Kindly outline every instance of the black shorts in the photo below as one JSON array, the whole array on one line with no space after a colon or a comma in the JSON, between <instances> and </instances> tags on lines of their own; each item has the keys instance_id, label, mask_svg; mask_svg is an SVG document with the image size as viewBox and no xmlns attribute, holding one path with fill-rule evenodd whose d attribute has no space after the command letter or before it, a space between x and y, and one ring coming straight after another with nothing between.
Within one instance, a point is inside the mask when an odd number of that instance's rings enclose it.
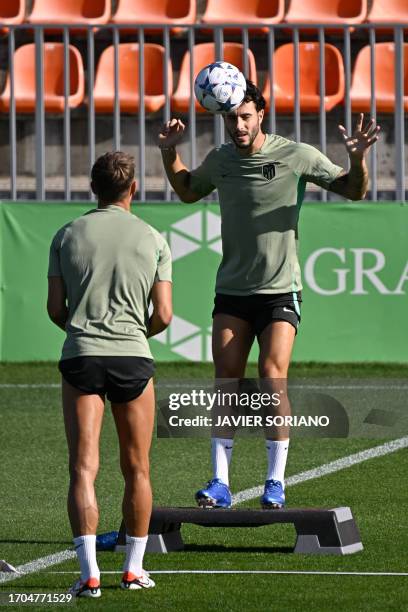
<instances>
[{"instance_id":1,"label":"black shorts","mask_svg":"<svg viewBox=\"0 0 408 612\"><path fill-rule=\"evenodd\" d=\"M60 361L58 365L63 378L71 385L77 389L87 394L106 395L108 400L115 403L121 403L128 402L140 396L154 373L154 361L148 358L132 356L83 356Z\"/></svg>"},{"instance_id":2,"label":"black shorts","mask_svg":"<svg viewBox=\"0 0 408 612\"><path fill-rule=\"evenodd\" d=\"M255 334L258 338L264 329L273 321L281 320L289 322L297 331L301 318L300 312L301 292L296 292L277 294L256 294L245 296L241 296L222 294L217 293L214 302L213 317L217 314L228 314L244 320L251 324Z\"/></svg>"}]
</instances>

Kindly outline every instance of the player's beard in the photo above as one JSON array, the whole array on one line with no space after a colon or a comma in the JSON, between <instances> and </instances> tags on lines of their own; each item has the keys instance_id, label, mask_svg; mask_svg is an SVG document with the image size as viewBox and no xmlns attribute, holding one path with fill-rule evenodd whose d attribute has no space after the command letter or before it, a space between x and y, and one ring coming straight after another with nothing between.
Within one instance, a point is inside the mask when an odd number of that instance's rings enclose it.
<instances>
[{"instance_id":1,"label":"player's beard","mask_svg":"<svg viewBox=\"0 0 408 612\"><path fill-rule=\"evenodd\" d=\"M251 131L244 133L249 137L248 140L242 141L238 139L236 134L232 133L228 130L227 130L236 147L240 149L247 149L251 147L254 141L258 135L260 128L259 122L256 127L254 127Z\"/></svg>"}]
</instances>

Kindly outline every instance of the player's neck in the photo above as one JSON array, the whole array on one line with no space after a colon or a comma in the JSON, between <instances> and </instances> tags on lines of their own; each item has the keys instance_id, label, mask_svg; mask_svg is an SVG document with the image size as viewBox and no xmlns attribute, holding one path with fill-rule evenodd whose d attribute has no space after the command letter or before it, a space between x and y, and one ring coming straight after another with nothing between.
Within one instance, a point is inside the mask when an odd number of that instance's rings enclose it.
<instances>
[{"instance_id":1,"label":"player's neck","mask_svg":"<svg viewBox=\"0 0 408 612\"><path fill-rule=\"evenodd\" d=\"M100 200L98 202L98 208L105 208L108 206L112 205L120 207L129 212L130 212L130 208L131 200L122 200L115 202L104 202Z\"/></svg>"},{"instance_id":2,"label":"player's neck","mask_svg":"<svg viewBox=\"0 0 408 612\"><path fill-rule=\"evenodd\" d=\"M244 157L252 155L261 149L266 139L266 135L261 131L259 131L255 139L250 146L246 148L242 148L236 147L236 149L239 155Z\"/></svg>"}]
</instances>

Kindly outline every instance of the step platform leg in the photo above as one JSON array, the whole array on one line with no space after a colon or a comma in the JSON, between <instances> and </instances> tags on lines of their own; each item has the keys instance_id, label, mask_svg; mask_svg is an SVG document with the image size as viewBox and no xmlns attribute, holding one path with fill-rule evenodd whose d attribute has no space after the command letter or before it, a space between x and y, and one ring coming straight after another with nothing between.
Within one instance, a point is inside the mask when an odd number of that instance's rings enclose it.
<instances>
[{"instance_id":1,"label":"step platform leg","mask_svg":"<svg viewBox=\"0 0 408 612\"><path fill-rule=\"evenodd\" d=\"M297 538L294 552L304 554L330 554L341 555L352 554L363 550L363 545L361 541L360 534L352 513L350 507L341 507L333 509L333 514L320 525L314 525L306 524L301 521L295 522L295 526L297 533Z\"/></svg>"},{"instance_id":2,"label":"step platform leg","mask_svg":"<svg viewBox=\"0 0 408 612\"><path fill-rule=\"evenodd\" d=\"M146 548L146 553L166 553L184 550L184 544L180 530L181 524L174 524L166 525L166 530L161 533L149 533ZM124 522L122 522L118 536L117 543L114 550L116 552L126 552L126 539Z\"/></svg>"}]
</instances>

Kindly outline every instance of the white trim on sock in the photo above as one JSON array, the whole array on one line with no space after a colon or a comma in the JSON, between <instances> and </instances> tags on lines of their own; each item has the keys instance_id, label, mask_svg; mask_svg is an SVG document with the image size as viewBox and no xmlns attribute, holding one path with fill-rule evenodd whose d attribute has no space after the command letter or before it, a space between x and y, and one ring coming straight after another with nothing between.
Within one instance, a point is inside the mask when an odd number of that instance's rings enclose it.
<instances>
[{"instance_id":1,"label":"white trim on sock","mask_svg":"<svg viewBox=\"0 0 408 612\"><path fill-rule=\"evenodd\" d=\"M213 470L213 478L218 478L228 486L229 486L229 466L231 459L234 439L212 438L211 441L211 451Z\"/></svg>"},{"instance_id":2,"label":"white trim on sock","mask_svg":"<svg viewBox=\"0 0 408 612\"><path fill-rule=\"evenodd\" d=\"M134 537L126 534L126 557L123 568L123 572L130 572L139 578L143 573L143 559L147 542L148 536L140 537Z\"/></svg>"},{"instance_id":3,"label":"white trim on sock","mask_svg":"<svg viewBox=\"0 0 408 612\"><path fill-rule=\"evenodd\" d=\"M284 487L284 477L289 445L289 439L285 440L266 440L266 446L268 462L268 466L266 480L271 480L271 479L280 481Z\"/></svg>"},{"instance_id":4,"label":"white trim on sock","mask_svg":"<svg viewBox=\"0 0 408 612\"><path fill-rule=\"evenodd\" d=\"M84 535L73 538L73 541L80 566L81 576L81 581L86 582L90 577L100 580L100 571L97 563L96 554L96 535Z\"/></svg>"}]
</instances>

